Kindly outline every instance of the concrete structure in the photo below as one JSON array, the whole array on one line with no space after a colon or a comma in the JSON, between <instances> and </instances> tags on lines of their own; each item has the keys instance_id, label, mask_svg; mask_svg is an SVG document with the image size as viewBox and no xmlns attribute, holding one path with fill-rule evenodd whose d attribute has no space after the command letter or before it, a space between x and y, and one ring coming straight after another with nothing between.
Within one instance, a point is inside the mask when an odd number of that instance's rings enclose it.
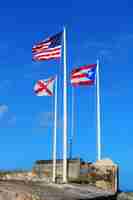
<instances>
[{"instance_id":1,"label":"concrete structure","mask_svg":"<svg viewBox=\"0 0 133 200\"><path fill-rule=\"evenodd\" d=\"M39 174L38 175L40 178L45 176L51 178L52 176L52 171L53 167L52 169L53 161L51 160L40 160L36 161L33 167L33 173ZM66 160L69 162L67 162L68 178L72 178L74 179L79 177L80 175L80 170L81 160L79 159L74 159L70 160ZM57 160L56 163L57 163L56 166L56 177L57 179L62 177L63 168L63 164L62 160Z\"/></svg>"},{"instance_id":2,"label":"concrete structure","mask_svg":"<svg viewBox=\"0 0 133 200\"><path fill-rule=\"evenodd\" d=\"M118 171L118 167L113 161L109 159L99 160L95 163L91 163L83 162L84 161L78 158L76 158L71 160L67 160L68 180L69 182L82 183L86 183L108 191L117 192L117 191L119 187ZM53 161L51 160L39 160L37 161L36 161L33 167L33 173L37 175L38 177L43 178L45 177L50 183L52 179L52 171ZM56 178L57 182L62 181L63 169L63 164L62 160L57 160L56 174Z\"/></svg>"}]
</instances>

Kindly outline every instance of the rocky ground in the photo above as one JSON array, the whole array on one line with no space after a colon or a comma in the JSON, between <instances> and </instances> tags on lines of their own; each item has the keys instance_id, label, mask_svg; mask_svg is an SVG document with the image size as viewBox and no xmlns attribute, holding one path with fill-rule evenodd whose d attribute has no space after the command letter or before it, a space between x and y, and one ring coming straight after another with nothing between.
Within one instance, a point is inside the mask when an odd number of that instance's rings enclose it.
<instances>
[{"instance_id":1,"label":"rocky ground","mask_svg":"<svg viewBox=\"0 0 133 200\"><path fill-rule=\"evenodd\" d=\"M107 199L114 199L114 195L112 193L108 192L103 192L103 190L88 186L69 185L67 184L63 185L45 184L29 183L10 181L4 181L0 182L0 200L73 200L98 199L102 200Z\"/></svg>"},{"instance_id":2,"label":"rocky ground","mask_svg":"<svg viewBox=\"0 0 133 200\"><path fill-rule=\"evenodd\" d=\"M122 192L117 195L117 200L133 200L133 192L128 192L124 193L126 192Z\"/></svg>"},{"instance_id":3,"label":"rocky ground","mask_svg":"<svg viewBox=\"0 0 133 200\"><path fill-rule=\"evenodd\" d=\"M4 181L0 182L0 200L32 200L32 189L31 187L27 187L23 182L23 184L21 183L22 184L7 182L2 182Z\"/></svg>"},{"instance_id":4,"label":"rocky ground","mask_svg":"<svg viewBox=\"0 0 133 200\"><path fill-rule=\"evenodd\" d=\"M117 196L110 192L106 192L102 190L90 186L76 185L67 185L69 184L61 185L48 184L32 183L19 182L11 181L4 181L0 182L0 200L84 200L90 199L95 200L133 200L133 193L126 193L122 192L117 195Z\"/></svg>"}]
</instances>

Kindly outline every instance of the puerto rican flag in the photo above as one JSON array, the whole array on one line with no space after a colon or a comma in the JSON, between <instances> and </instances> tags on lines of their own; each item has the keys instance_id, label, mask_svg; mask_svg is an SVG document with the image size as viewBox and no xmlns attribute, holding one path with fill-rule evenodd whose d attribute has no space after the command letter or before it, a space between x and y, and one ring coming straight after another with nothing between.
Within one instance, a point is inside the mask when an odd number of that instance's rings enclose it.
<instances>
[{"instance_id":1,"label":"puerto rican flag","mask_svg":"<svg viewBox=\"0 0 133 200\"><path fill-rule=\"evenodd\" d=\"M33 91L34 89L34 93L38 96L52 96L53 94L53 90L54 86L55 78L50 78L48 79L42 80L38 80L35 85Z\"/></svg>"},{"instance_id":2,"label":"puerto rican flag","mask_svg":"<svg viewBox=\"0 0 133 200\"><path fill-rule=\"evenodd\" d=\"M96 68L97 64L89 64L91 65L82 66L73 70L71 74L71 81L72 85L76 86L81 85L91 85L95 84L96 76Z\"/></svg>"}]
</instances>

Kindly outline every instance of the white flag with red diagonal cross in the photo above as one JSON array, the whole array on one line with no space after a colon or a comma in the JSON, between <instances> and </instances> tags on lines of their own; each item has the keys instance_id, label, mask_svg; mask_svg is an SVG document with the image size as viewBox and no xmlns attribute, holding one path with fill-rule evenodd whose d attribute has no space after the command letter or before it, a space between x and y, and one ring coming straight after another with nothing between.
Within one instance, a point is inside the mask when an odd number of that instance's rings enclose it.
<instances>
[{"instance_id":1,"label":"white flag with red diagonal cross","mask_svg":"<svg viewBox=\"0 0 133 200\"><path fill-rule=\"evenodd\" d=\"M43 80L38 80L35 85L34 87L34 91L37 96L52 96L53 94L53 90L55 79L56 78L51 78Z\"/></svg>"}]
</instances>

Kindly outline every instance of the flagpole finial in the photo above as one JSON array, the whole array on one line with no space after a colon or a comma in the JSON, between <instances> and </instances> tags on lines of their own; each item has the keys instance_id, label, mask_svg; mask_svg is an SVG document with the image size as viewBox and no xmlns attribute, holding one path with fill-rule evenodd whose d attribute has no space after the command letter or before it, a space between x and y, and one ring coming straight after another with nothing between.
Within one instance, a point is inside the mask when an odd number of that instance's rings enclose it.
<instances>
[{"instance_id":1,"label":"flagpole finial","mask_svg":"<svg viewBox=\"0 0 133 200\"><path fill-rule=\"evenodd\" d=\"M97 58L97 64L99 64L99 58Z\"/></svg>"}]
</instances>

